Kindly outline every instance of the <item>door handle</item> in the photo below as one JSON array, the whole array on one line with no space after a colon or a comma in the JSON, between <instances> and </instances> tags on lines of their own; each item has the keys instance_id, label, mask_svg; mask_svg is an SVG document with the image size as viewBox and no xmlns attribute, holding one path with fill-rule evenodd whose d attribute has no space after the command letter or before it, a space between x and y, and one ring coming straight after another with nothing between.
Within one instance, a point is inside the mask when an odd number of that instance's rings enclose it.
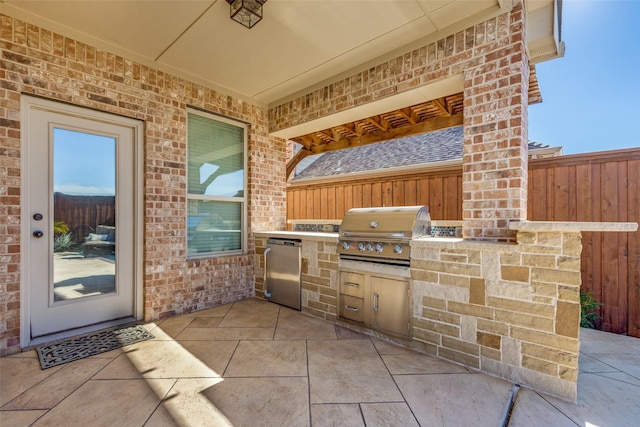
<instances>
[{"instance_id":1,"label":"door handle","mask_svg":"<svg viewBox=\"0 0 640 427\"><path fill-rule=\"evenodd\" d=\"M344 283L346 287L347 286L351 286L355 288L359 288L359 284L358 283L350 282L348 282L348 281Z\"/></svg>"},{"instance_id":2,"label":"door handle","mask_svg":"<svg viewBox=\"0 0 640 427\"><path fill-rule=\"evenodd\" d=\"M263 293L266 298L271 298L272 294L268 291L267 286L267 255L271 250L270 246L266 248L263 255L264 257L264 267L263 288Z\"/></svg>"},{"instance_id":3,"label":"door handle","mask_svg":"<svg viewBox=\"0 0 640 427\"><path fill-rule=\"evenodd\" d=\"M377 293L373 295L373 309L374 311L378 311L379 309L379 293L378 295Z\"/></svg>"},{"instance_id":4,"label":"door handle","mask_svg":"<svg viewBox=\"0 0 640 427\"><path fill-rule=\"evenodd\" d=\"M44 233L40 230L36 230L32 233L34 237L39 238L43 237Z\"/></svg>"},{"instance_id":5,"label":"door handle","mask_svg":"<svg viewBox=\"0 0 640 427\"><path fill-rule=\"evenodd\" d=\"M350 311L358 312L360 308L348 305L346 305L343 307L347 310L352 310Z\"/></svg>"}]
</instances>

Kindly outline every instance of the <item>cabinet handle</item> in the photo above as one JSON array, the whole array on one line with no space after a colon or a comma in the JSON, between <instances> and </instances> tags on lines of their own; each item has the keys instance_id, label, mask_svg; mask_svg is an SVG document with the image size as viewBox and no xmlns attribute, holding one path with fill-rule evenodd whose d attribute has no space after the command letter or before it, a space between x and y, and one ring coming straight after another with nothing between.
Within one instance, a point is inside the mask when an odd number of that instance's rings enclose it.
<instances>
[{"instance_id":1,"label":"cabinet handle","mask_svg":"<svg viewBox=\"0 0 640 427\"><path fill-rule=\"evenodd\" d=\"M378 311L379 309L379 293L378 295L377 293L373 295L373 309L374 311Z\"/></svg>"},{"instance_id":2,"label":"cabinet handle","mask_svg":"<svg viewBox=\"0 0 640 427\"><path fill-rule=\"evenodd\" d=\"M344 307L346 310L350 310L356 312L360 311L358 307L354 307L349 305L345 305Z\"/></svg>"},{"instance_id":3,"label":"cabinet handle","mask_svg":"<svg viewBox=\"0 0 640 427\"><path fill-rule=\"evenodd\" d=\"M271 250L270 246L266 248L263 255L264 257L264 267L263 288L263 292L264 296L268 299L271 298L272 294L268 291L267 286L267 269L268 271L267 263L268 257L267 259L267 255Z\"/></svg>"},{"instance_id":4,"label":"cabinet handle","mask_svg":"<svg viewBox=\"0 0 640 427\"><path fill-rule=\"evenodd\" d=\"M350 282L349 283L348 281L343 284L346 286L351 286L357 288L359 288L360 285L358 283Z\"/></svg>"}]
</instances>

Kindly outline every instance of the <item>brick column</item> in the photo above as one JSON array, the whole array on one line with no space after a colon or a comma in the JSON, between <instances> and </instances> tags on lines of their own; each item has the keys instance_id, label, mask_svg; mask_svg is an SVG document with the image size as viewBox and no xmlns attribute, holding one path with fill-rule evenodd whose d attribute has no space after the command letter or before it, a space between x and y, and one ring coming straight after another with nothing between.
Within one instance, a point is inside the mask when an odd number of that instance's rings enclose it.
<instances>
[{"instance_id":1,"label":"brick column","mask_svg":"<svg viewBox=\"0 0 640 427\"><path fill-rule=\"evenodd\" d=\"M515 233L508 229L508 223L512 220L525 220L527 213L527 186L528 152L527 118L529 67L524 38L525 14L523 4L519 2L508 15L508 33L477 50L484 50L479 65L465 70L464 97L463 202L463 238L471 240L506 241L515 242Z\"/></svg>"}]
</instances>

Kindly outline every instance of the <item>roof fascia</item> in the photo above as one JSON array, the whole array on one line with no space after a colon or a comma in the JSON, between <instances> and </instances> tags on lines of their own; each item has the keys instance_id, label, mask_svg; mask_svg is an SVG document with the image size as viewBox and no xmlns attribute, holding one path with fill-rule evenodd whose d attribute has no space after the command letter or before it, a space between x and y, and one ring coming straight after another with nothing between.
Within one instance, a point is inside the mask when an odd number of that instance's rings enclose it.
<instances>
[{"instance_id":1,"label":"roof fascia","mask_svg":"<svg viewBox=\"0 0 640 427\"><path fill-rule=\"evenodd\" d=\"M534 64L558 58L563 57L565 52L565 45L561 38L561 32L562 0L549 0L547 4L543 6L527 12L527 47L530 63Z\"/></svg>"}]
</instances>

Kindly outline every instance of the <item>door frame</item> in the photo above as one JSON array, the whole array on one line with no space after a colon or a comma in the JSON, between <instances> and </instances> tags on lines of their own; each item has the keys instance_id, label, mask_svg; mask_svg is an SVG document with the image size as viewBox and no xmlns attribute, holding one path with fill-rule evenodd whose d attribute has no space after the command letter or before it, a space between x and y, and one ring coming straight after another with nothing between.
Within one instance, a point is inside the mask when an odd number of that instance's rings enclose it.
<instances>
[{"instance_id":1,"label":"door frame","mask_svg":"<svg viewBox=\"0 0 640 427\"><path fill-rule=\"evenodd\" d=\"M20 270L21 274L20 289L20 347L24 348L46 342L114 326L131 320L131 318L101 323L31 339L31 311L29 298L31 273L28 267L31 241L31 230L29 216L29 194L32 182L28 167L29 162L31 110L41 110L115 124L131 128L134 134L134 146L133 219L133 300L133 318L140 321L143 316L143 217L144 207L143 192L144 167L143 150L144 124L140 120L46 99L21 94L21 225Z\"/></svg>"}]
</instances>

